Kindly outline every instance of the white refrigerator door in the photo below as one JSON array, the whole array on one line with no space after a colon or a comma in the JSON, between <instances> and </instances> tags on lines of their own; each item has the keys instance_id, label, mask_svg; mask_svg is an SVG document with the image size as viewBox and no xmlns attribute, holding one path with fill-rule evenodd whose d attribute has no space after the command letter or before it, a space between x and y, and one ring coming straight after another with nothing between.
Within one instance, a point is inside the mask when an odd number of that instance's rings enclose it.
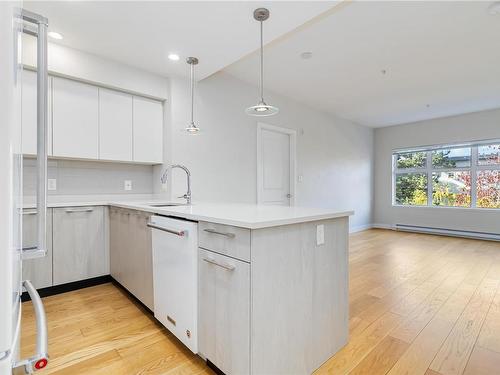
<instances>
[{"instance_id":1,"label":"white refrigerator door","mask_svg":"<svg viewBox=\"0 0 500 375\"><path fill-rule=\"evenodd\" d=\"M197 324L197 285L198 281L197 262L197 223L158 216L152 216L151 224L164 229L152 229L154 298L154 316L194 353L198 353Z\"/></svg>"},{"instance_id":2,"label":"white refrigerator door","mask_svg":"<svg viewBox=\"0 0 500 375\"><path fill-rule=\"evenodd\" d=\"M0 2L0 76L0 129L0 267L0 375L10 374L12 370L12 361L18 357L18 335L20 319L21 267L21 224L22 190L21 117L21 66L20 61L21 33L21 23L16 14L22 6L22 1L11 1L9 2Z\"/></svg>"}]
</instances>

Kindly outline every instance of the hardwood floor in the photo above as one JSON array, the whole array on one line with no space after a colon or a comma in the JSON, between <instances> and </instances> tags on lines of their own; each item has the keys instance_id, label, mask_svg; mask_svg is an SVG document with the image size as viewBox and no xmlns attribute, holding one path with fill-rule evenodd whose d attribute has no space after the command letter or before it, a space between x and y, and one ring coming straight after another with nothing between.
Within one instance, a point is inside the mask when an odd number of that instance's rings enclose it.
<instances>
[{"instance_id":1,"label":"hardwood floor","mask_svg":"<svg viewBox=\"0 0 500 375\"><path fill-rule=\"evenodd\" d=\"M344 348L317 370L316 374L352 374L491 375L500 374L500 243L380 230L370 230L352 235L350 241L350 341ZM51 357L48 368L40 373L54 374L212 374L203 361L194 355L143 311L122 291L111 284L106 284L44 299L49 323L49 345ZM30 302L23 305L22 351L28 354L33 352L35 326Z\"/></svg>"}]
</instances>

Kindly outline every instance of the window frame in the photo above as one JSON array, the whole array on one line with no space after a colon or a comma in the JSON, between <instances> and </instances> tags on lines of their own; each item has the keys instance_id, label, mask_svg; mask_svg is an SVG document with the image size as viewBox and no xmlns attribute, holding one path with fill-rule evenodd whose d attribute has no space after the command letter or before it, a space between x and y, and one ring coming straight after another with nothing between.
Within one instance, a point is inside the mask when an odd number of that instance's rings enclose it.
<instances>
[{"instance_id":1,"label":"window frame","mask_svg":"<svg viewBox=\"0 0 500 375\"><path fill-rule=\"evenodd\" d=\"M500 171L500 164L480 165L478 163L479 159L478 150L480 146L500 144L500 140L487 140L479 142L462 144L451 144L430 146L417 148L399 149L392 151L392 206L399 207L407 207L420 208L424 207L439 208L492 210L499 211L500 208L477 207L477 172L487 170L496 170ZM471 186L470 191L471 199L471 203L469 207L457 206L441 206L433 204L433 183L432 174L444 172L458 172L461 171L469 172L471 177ZM408 205L396 203L396 184L397 174L423 173L427 175L427 205ZM459 148L471 148L471 158L470 167L457 167L453 168L441 167L434 167L432 163L432 152L442 150L456 149ZM426 152L426 166L418 168L397 168L397 155L412 152Z\"/></svg>"}]
</instances>

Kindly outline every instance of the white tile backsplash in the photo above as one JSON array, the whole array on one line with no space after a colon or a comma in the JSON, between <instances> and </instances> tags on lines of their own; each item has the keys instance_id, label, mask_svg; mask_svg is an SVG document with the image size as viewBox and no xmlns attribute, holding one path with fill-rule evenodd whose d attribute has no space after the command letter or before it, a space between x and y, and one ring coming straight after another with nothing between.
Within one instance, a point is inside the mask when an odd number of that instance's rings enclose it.
<instances>
[{"instance_id":1,"label":"white tile backsplash","mask_svg":"<svg viewBox=\"0 0 500 375\"><path fill-rule=\"evenodd\" d=\"M48 160L48 179L56 179L57 189L48 191L48 195L66 195L127 194L153 194L153 167L148 165L139 165L119 163L63 160ZM25 196L32 196L36 194L36 159L32 158L25 158L23 164L23 192ZM132 190L128 191L124 190L124 180L132 180Z\"/></svg>"}]
</instances>

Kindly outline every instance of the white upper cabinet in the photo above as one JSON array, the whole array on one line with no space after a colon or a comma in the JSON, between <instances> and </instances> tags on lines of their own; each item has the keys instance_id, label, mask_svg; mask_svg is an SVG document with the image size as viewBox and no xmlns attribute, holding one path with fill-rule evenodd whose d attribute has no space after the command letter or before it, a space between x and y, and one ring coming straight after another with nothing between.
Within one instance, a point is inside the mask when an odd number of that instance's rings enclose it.
<instances>
[{"instance_id":1,"label":"white upper cabinet","mask_svg":"<svg viewBox=\"0 0 500 375\"><path fill-rule=\"evenodd\" d=\"M98 143L99 145L98 103L98 87L74 81L57 77L53 77L53 156L80 158L97 159L99 155Z\"/></svg>"},{"instance_id":2,"label":"white upper cabinet","mask_svg":"<svg viewBox=\"0 0 500 375\"><path fill-rule=\"evenodd\" d=\"M139 97L133 97L133 158L135 162L156 163L162 163L163 157L162 145L163 143L163 105L161 102Z\"/></svg>"},{"instance_id":3,"label":"white upper cabinet","mask_svg":"<svg viewBox=\"0 0 500 375\"><path fill-rule=\"evenodd\" d=\"M107 89L99 88L99 159L108 160L133 161L133 123L132 112L133 104L131 95Z\"/></svg>"},{"instance_id":4,"label":"white upper cabinet","mask_svg":"<svg viewBox=\"0 0 500 375\"><path fill-rule=\"evenodd\" d=\"M37 73L29 70L23 70L22 95L22 151L24 154L35 155L37 154ZM48 155L52 155L52 123L51 118L52 114L51 109L51 96L49 93L48 100L49 100L48 105L49 109L48 114ZM49 76L48 85L49 83L48 91L51 92L51 86L52 80Z\"/></svg>"}]
</instances>

